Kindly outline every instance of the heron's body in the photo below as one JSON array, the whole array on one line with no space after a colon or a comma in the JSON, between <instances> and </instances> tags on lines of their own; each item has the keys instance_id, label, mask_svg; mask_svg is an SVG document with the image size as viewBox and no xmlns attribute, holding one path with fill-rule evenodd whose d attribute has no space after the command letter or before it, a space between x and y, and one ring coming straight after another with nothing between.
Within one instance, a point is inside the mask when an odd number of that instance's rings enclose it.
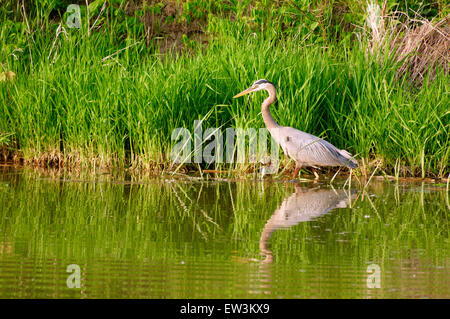
<instances>
[{"instance_id":1,"label":"heron's body","mask_svg":"<svg viewBox=\"0 0 450 319\"><path fill-rule=\"evenodd\" d=\"M299 166L340 166L345 165L352 168L357 167L351 160L351 156L348 152L338 149L330 143L311 134L303 132L291 127L281 127L275 130L272 130L271 134L276 142L280 145L285 153L290 157L295 160Z\"/></svg>"},{"instance_id":2,"label":"heron's body","mask_svg":"<svg viewBox=\"0 0 450 319\"><path fill-rule=\"evenodd\" d=\"M302 166L309 166L313 167L320 166L346 166L350 168L354 168L358 167L356 160L346 150L340 150L330 143L313 135L296 129L291 127L282 127L274 120L269 110L270 106L276 99L276 93L274 85L266 80L258 80L248 89L236 95L238 97L251 92L264 89L269 93L269 97L262 102L262 114L265 124L274 140L281 146L284 152L296 162L296 169L294 173L294 178Z\"/></svg>"}]
</instances>

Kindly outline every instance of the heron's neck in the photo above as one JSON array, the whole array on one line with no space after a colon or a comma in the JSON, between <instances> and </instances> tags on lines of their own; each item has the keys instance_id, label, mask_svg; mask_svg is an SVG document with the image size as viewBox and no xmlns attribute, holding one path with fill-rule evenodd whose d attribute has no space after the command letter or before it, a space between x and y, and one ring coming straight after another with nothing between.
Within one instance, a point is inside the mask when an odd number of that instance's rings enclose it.
<instances>
[{"instance_id":1,"label":"heron's neck","mask_svg":"<svg viewBox=\"0 0 450 319\"><path fill-rule=\"evenodd\" d=\"M267 89L269 96L262 104L262 114L265 124L268 129L273 128L279 127L279 126L273 118L270 112L269 108L272 103L276 100L276 92L274 87L270 85Z\"/></svg>"}]
</instances>

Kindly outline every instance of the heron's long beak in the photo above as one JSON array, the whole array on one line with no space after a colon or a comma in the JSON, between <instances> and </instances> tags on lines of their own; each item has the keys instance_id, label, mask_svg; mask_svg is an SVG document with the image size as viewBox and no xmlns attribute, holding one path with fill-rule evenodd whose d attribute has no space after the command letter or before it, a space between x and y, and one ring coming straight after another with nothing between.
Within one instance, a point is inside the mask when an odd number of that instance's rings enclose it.
<instances>
[{"instance_id":1,"label":"heron's long beak","mask_svg":"<svg viewBox=\"0 0 450 319\"><path fill-rule=\"evenodd\" d=\"M254 91L257 88L254 86L251 87L239 93L232 98L237 98L244 95L248 94Z\"/></svg>"}]
</instances>

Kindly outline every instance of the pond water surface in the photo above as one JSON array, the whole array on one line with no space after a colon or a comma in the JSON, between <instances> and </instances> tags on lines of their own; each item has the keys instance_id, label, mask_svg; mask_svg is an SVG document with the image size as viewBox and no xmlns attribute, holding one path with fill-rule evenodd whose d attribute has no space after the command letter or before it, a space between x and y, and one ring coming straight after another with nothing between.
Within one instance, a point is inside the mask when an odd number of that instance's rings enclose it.
<instances>
[{"instance_id":1,"label":"pond water surface","mask_svg":"<svg viewBox=\"0 0 450 319\"><path fill-rule=\"evenodd\" d=\"M238 181L161 178L134 180L103 175L93 178L54 177L27 170L0 167L0 298L450 298L448 195L445 184L371 182L363 193L359 184L343 187L343 182L335 182L331 188L327 182L303 183L264 181Z\"/></svg>"}]
</instances>

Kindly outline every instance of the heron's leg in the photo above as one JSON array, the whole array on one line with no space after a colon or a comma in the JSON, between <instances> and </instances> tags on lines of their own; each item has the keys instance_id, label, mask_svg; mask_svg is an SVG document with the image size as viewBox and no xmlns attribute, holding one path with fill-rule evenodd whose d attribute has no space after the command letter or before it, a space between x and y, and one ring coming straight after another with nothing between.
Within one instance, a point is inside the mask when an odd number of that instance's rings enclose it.
<instances>
[{"instance_id":1,"label":"heron's leg","mask_svg":"<svg viewBox=\"0 0 450 319\"><path fill-rule=\"evenodd\" d=\"M295 179L297 176L302 166L301 164L296 163L296 166L293 177Z\"/></svg>"},{"instance_id":2,"label":"heron's leg","mask_svg":"<svg viewBox=\"0 0 450 319\"><path fill-rule=\"evenodd\" d=\"M311 167L311 169L315 177L315 181L317 181L319 178L319 176L315 169L316 168Z\"/></svg>"}]
</instances>

